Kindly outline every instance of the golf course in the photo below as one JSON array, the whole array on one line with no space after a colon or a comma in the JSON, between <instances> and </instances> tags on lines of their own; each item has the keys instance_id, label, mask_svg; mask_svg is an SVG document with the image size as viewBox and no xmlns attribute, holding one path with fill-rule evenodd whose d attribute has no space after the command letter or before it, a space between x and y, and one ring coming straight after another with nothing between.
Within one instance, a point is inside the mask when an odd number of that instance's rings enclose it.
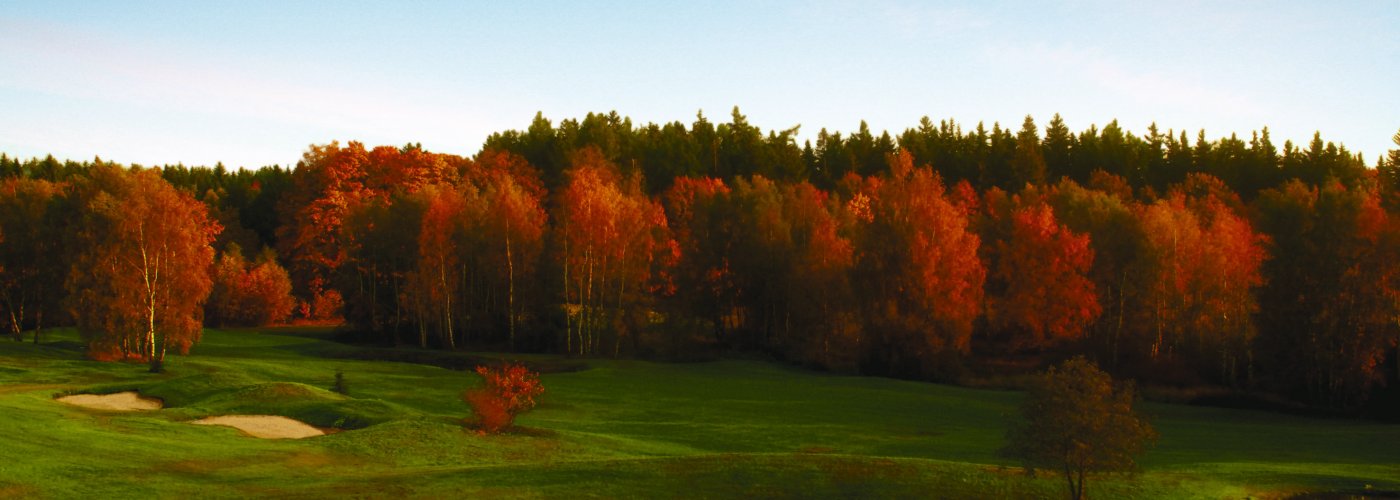
<instances>
[{"instance_id":1,"label":"golf course","mask_svg":"<svg viewBox=\"0 0 1400 500\"><path fill-rule=\"evenodd\" d=\"M460 393L480 382L476 373L423 364L368 360L394 351L411 360L414 349L370 349L333 342L329 327L284 327L250 330L208 330L191 355L167 358L164 374L148 374L145 364L87 361L74 330L47 333L40 344L4 342L0 354L0 497L381 497L843 497L1059 498L1065 494L1062 476L1046 470L1032 476L1015 461L998 455L1009 422L1016 417L1022 393L820 373L767 362L734 360L682 364L510 355L541 372L545 391L536 409L519 417L516 428L501 435L482 435L461 424L471 414ZM1350 420L1317 419L1250 411L1145 403L1139 406L1161 435L1137 473L1095 477L1087 489L1094 498L1281 498L1314 493L1366 494L1400 491L1400 427ZM240 415L282 416L311 425L327 433L303 439L261 439L225 425L191 425L204 418ZM159 410L113 411L61 403L56 398L78 394L111 394L129 391L164 405ZM506 355L450 353L465 364ZM330 391L340 371L346 395Z\"/></svg>"}]
</instances>

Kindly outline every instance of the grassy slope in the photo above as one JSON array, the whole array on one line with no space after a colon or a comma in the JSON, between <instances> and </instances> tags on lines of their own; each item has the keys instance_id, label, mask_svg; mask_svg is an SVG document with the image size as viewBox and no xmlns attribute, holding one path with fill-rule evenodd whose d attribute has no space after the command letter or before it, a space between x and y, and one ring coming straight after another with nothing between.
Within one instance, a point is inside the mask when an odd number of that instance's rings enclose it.
<instances>
[{"instance_id":1,"label":"grassy slope","mask_svg":"<svg viewBox=\"0 0 1400 500\"><path fill-rule=\"evenodd\" d=\"M136 365L83 361L71 332L59 332L42 345L0 343L0 496L246 496L409 495L576 496L870 496L1040 497L1062 495L1058 477L1030 478L995 453L1020 394L871 378L825 375L761 363L732 361L681 365L626 361L590 361L591 370L545 375L546 394L539 408L519 420L527 432L481 437L455 424L468 411L457 395L476 380L471 374L422 365L325 358L346 348L286 329L267 332L209 331L192 356L170 359L167 374L150 375ZM1163 438L1147 458L1143 474L1107 478L1089 486L1098 497L1208 497L1278 496L1306 490L1400 489L1400 427L1168 405L1146 405ZM322 425L358 429L296 442L246 438L233 429L187 425L186 420L226 413L281 414ZM70 391L108 392L132 388L165 400L169 409L146 414L115 414L78 409L51 401L54 394ZM345 371L351 398L326 391L337 369Z\"/></svg>"}]
</instances>

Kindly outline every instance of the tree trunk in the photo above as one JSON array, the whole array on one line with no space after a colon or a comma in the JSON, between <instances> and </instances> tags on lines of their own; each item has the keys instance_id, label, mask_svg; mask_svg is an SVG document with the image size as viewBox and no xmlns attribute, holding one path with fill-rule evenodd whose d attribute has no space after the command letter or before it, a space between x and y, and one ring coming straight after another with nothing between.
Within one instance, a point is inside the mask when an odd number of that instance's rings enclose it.
<instances>
[{"instance_id":1,"label":"tree trunk","mask_svg":"<svg viewBox=\"0 0 1400 500\"><path fill-rule=\"evenodd\" d=\"M399 288L399 280L397 276L391 276L394 295L394 320L393 343L396 348L400 343L400 333L402 318L402 312Z\"/></svg>"},{"instance_id":2,"label":"tree trunk","mask_svg":"<svg viewBox=\"0 0 1400 500\"><path fill-rule=\"evenodd\" d=\"M378 310L377 303L378 295L377 290L378 278L377 265L372 265L370 272L370 300L371 304L370 315L370 327L372 332L377 333L382 333L378 320Z\"/></svg>"},{"instance_id":3,"label":"tree trunk","mask_svg":"<svg viewBox=\"0 0 1400 500\"><path fill-rule=\"evenodd\" d=\"M445 347L449 350L455 350L454 334L453 330L451 304L451 291L446 280L445 260L439 256L439 274L443 295L443 303L444 333Z\"/></svg>"},{"instance_id":4,"label":"tree trunk","mask_svg":"<svg viewBox=\"0 0 1400 500\"><path fill-rule=\"evenodd\" d=\"M16 341L22 342L23 338L22 333L22 328L21 324L23 319L23 301L21 297L20 308L15 308L7 296L6 304L9 311L10 321L11 325L10 329L12 338Z\"/></svg>"},{"instance_id":5,"label":"tree trunk","mask_svg":"<svg viewBox=\"0 0 1400 500\"><path fill-rule=\"evenodd\" d=\"M1079 500L1073 472L1067 461L1064 470L1065 477L1068 483L1068 489L1069 495L1072 500Z\"/></svg>"},{"instance_id":6,"label":"tree trunk","mask_svg":"<svg viewBox=\"0 0 1400 500\"><path fill-rule=\"evenodd\" d=\"M39 297L39 303L35 311L36 321L34 331L33 341L36 346L39 342L43 326L43 313L44 309L43 304L44 304L42 288L41 286Z\"/></svg>"},{"instance_id":7,"label":"tree trunk","mask_svg":"<svg viewBox=\"0 0 1400 500\"><path fill-rule=\"evenodd\" d=\"M593 275L592 248L586 252L587 274L587 283L583 297L583 307L581 311L584 319L583 324L586 329L587 337L580 339L581 343L580 354L585 355L591 350L594 331L593 333L591 302Z\"/></svg>"},{"instance_id":8,"label":"tree trunk","mask_svg":"<svg viewBox=\"0 0 1400 500\"><path fill-rule=\"evenodd\" d=\"M508 299L507 304L509 349L513 352L516 346L516 338L514 296L514 282L513 257L511 248L510 227L508 216L505 220L506 230L505 241L508 276Z\"/></svg>"},{"instance_id":9,"label":"tree trunk","mask_svg":"<svg viewBox=\"0 0 1400 500\"><path fill-rule=\"evenodd\" d=\"M568 272L569 268L568 255L568 238L563 238L563 245L564 249L561 265L562 270L563 286L562 290L563 296L564 311L566 326L566 353L572 354L572 328L573 323L571 315L568 309L569 301L569 285Z\"/></svg>"}]
</instances>

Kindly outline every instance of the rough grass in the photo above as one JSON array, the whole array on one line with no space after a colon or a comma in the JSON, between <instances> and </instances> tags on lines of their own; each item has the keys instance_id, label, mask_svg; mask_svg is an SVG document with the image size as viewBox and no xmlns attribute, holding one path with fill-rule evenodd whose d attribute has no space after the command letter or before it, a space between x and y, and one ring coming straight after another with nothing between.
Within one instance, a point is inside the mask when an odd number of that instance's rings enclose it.
<instances>
[{"instance_id":1,"label":"rough grass","mask_svg":"<svg viewBox=\"0 0 1400 500\"><path fill-rule=\"evenodd\" d=\"M416 363L370 361L356 348L328 342L323 328L209 331L191 356L168 359L166 374L148 374L144 365L86 362L72 332L57 332L41 345L0 343L0 496L68 497L425 496L555 497L928 497L991 498L1056 497L1064 493L1060 478L1042 473L1035 477L996 454L1021 393L815 373L747 360L680 364L525 357L540 367L562 367L541 377L547 390L536 410L518 419L521 430L497 436L480 436L458 425L470 412L458 396L477 381L472 373L439 368L456 358L405 353L394 357ZM1101 498L1279 498L1306 492L1400 490L1400 427L1232 410L1151 404L1144 406L1162 435L1141 473L1090 481L1090 495ZM222 413L282 415L344 432L302 440L263 441L186 422ZM164 400L165 410L135 414L94 412L55 403L55 394L133 390ZM350 394L329 392L337 369L345 373ZM494 360L500 355L472 354L461 359Z\"/></svg>"}]
</instances>

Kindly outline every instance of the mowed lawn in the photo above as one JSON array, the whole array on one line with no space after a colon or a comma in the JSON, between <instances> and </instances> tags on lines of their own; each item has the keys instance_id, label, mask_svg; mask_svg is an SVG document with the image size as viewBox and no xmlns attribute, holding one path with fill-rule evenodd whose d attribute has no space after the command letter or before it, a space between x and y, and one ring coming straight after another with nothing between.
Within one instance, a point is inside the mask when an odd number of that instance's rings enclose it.
<instances>
[{"instance_id":1,"label":"mowed lawn","mask_svg":"<svg viewBox=\"0 0 1400 500\"><path fill-rule=\"evenodd\" d=\"M518 420L520 431L485 437L462 428L459 421L470 414L459 393L477 382L474 374L417 364L347 359L358 349L323 340L324 330L283 328L262 330L209 330L190 356L168 358L166 374L147 374L143 365L86 361L73 331L52 332L40 345L0 342L0 496L54 497L442 496L469 497L888 497L1023 498L1064 496L1062 478L1043 472L1036 478L996 453L1022 394L873 378L830 375L762 362L734 361L681 364L523 356L546 370L541 406ZM1400 426L1149 403L1143 407L1162 436L1139 473L1090 481L1090 495L1099 498L1271 498L1313 491L1400 491ZM303 440L261 440L227 427L190 425L192 419L225 414L278 414L343 431ZM130 390L163 399L167 409L142 413L112 413L69 406L53 401L56 394ZM348 383L349 397L328 391L339 369Z\"/></svg>"}]
</instances>

